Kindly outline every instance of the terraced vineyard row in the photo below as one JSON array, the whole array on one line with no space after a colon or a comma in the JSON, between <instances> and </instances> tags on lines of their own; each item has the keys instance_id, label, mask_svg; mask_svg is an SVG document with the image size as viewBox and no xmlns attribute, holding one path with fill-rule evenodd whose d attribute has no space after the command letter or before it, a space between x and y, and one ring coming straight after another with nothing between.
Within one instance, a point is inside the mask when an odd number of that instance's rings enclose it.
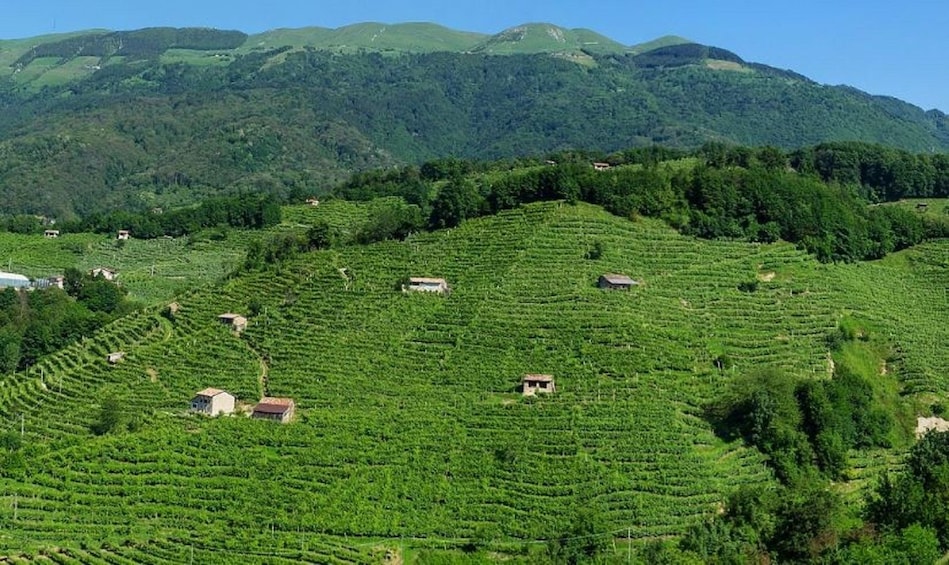
<instances>
[{"instance_id":1,"label":"terraced vineyard row","mask_svg":"<svg viewBox=\"0 0 949 565\"><path fill-rule=\"evenodd\" d=\"M903 331L927 331L938 340L946 329L918 314L948 307L924 264L946 248L919 249L921 266L903 279L905 286L879 294L871 282L891 265L822 266L787 244L757 245L685 239L655 221L626 222L592 207L546 203L520 208L444 231L392 242L313 253L271 271L248 274L180 297L181 309L168 320L150 311L112 324L93 339L47 359L30 373L3 381L2 423L15 430L25 413L27 438L37 446L24 477L0 479L0 550L63 563L183 562L194 550L195 562L375 562L400 539L463 540L491 530L502 543L541 542L566 530L577 507L597 508L610 529L644 537L674 535L716 509L735 486L772 480L758 452L718 439L701 416L703 405L740 373L771 365L814 379L828 376L826 338L843 312L870 317L894 339ZM238 417L207 419L185 415L191 394L207 386L226 388L248 403L265 394L294 397L298 408L296 422L285 426ZM139 431L91 439L88 431L103 393L121 397L129 411L147 415ZM947 352L906 345L902 360L912 380L945 369ZM396 285L408 275L447 277L453 289L449 296L405 294ZM550 397L525 399L515 390L522 373L552 373L558 390ZM222 311L247 312L252 301L261 309L241 336L215 319ZM641 282L629 292L605 292L594 285L603 272L623 272ZM889 301L905 309L892 319L872 312ZM108 367L103 354L120 348L128 353L121 363ZM583 258L596 241L605 251L597 260ZM878 468L886 458L867 456L864 468ZM926 384L945 392L942 381Z\"/></svg>"}]
</instances>

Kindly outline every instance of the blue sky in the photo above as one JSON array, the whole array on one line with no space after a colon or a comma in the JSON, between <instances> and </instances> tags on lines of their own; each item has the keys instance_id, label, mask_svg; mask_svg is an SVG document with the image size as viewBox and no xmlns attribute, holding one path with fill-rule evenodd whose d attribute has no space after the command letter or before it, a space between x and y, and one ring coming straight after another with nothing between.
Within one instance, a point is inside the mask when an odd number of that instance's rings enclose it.
<instances>
[{"instance_id":1,"label":"blue sky","mask_svg":"<svg viewBox=\"0 0 949 565\"><path fill-rule=\"evenodd\" d=\"M386 22L429 21L462 30L493 33L520 23L547 22L566 27L587 27L628 45L671 34L732 50L747 60L792 69L822 83L851 85L871 93L896 96L927 109L936 108L949 113L949 70L946 65L947 45L941 40L949 29L949 3L945 0L908 0L901 2L874 0L805 0L774 2L770 0L601 0L597 1L531 0L478 0L471 2L420 0L267 0L172 0L136 2L132 0L0 0L0 7L8 3L0 18L0 38L7 39L92 28L131 29L152 26L205 26L256 32L279 27L336 27L364 21Z\"/></svg>"}]
</instances>

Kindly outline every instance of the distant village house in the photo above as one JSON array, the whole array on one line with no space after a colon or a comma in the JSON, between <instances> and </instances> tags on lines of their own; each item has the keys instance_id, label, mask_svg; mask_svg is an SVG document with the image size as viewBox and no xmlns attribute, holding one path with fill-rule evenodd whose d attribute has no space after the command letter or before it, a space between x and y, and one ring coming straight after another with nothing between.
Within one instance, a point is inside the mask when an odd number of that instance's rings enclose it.
<instances>
[{"instance_id":1,"label":"distant village house","mask_svg":"<svg viewBox=\"0 0 949 565\"><path fill-rule=\"evenodd\" d=\"M264 397L255 407L252 413L253 418L273 420L283 423L287 423L292 419L295 409L295 405L293 400L289 398Z\"/></svg>"},{"instance_id":2,"label":"distant village house","mask_svg":"<svg viewBox=\"0 0 949 565\"><path fill-rule=\"evenodd\" d=\"M600 171L607 170L611 168L611 166L609 163L601 162L595 162L594 161L593 166L595 170Z\"/></svg>"},{"instance_id":3,"label":"distant village house","mask_svg":"<svg viewBox=\"0 0 949 565\"><path fill-rule=\"evenodd\" d=\"M525 396L533 396L538 393L551 393L555 392L555 384L553 375L543 374L524 374L522 381L522 394Z\"/></svg>"},{"instance_id":4,"label":"distant village house","mask_svg":"<svg viewBox=\"0 0 949 565\"><path fill-rule=\"evenodd\" d=\"M221 414L230 414L234 412L235 408L235 397L226 391L214 388L207 388L196 393L191 402L191 411L204 414L211 416L215 416Z\"/></svg>"},{"instance_id":5,"label":"distant village house","mask_svg":"<svg viewBox=\"0 0 949 565\"><path fill-rule=\"evenodd\" d=\"M445 293L450 292L450 288L447 282L444 278L413 277L409 279L408 291L413 291L422 292Z\"/></svg>"},{"instance_id":6,"label":"distant village house","mask_svg":"<svg viewBox=\"0 0 949 565\"><path fill-rule=\"evenodd\" d=\"M319 206L320 202L317 198L309 198L306 200L306 204L312 206Z\"/></svg>"},{"instance_id":7,"label":"distant village house","mask_svg":"<svg viewBox=\"0 0 949 565\"><path fill-rule=\"evenodd\" d=\"M45 230L44 233L44 237L49 238L58 238L60 234L60 230Z\"/></svg>"},{"instance_id":8,"label":"distant village house","mask_svg":"<svg viewBox=\"0 0 949 565\"><path fill-rule=\"evenodd\" d=\"M633 286L638 285L638 282L623 274L608 274L610 273L599 276L598 285L600 289L623 290L628 290Z\"/></svg>"},{"instance_id":9,"label":"distant village house","mask_svg":"<svg viewBox=\"0 0 949 565\"><path fill-rule=\"evenodd\" d=\"M236 332L241 332L245 330L247 326L247 321L246 317L232 313L225 313L218 316L219 322L223 324L228 325Z\"/></svg>"},{"instance_id":10,"label":"distant village house","mask_svg":"<svg viewBox=\"0 0 949 565\"><path fill-rule=\"evenodd\" d=\"M90 275L94 277L101 277L107 280L112 281L116 278L118 273L115 269L104 267L96 267L90 271Z\"/></svg>"},{"instance_id":11,"label":"distant village house","mask_svg":"<svg viewBox=\"0 0 949 565\"><path fill-rule=\"evenodd\" d=\"M130 239L130 232L127 230L119 230L117 233L117 240L126 240Z\"/></svg>"}]
</instances>

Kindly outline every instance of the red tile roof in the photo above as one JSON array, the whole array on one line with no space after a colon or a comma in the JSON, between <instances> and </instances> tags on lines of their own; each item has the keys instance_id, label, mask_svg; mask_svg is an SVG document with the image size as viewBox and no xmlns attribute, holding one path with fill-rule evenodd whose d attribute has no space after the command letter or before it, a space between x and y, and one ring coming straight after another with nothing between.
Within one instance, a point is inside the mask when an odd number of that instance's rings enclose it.
<instances>
[{"instance_id":1,"label":"red tile roof","mask_svg":"<svg viewBox=\"0 0 949 565\"><path fill-rule=\"evenodd\" d=\"M294 407L294 402L292 399L288 398L264 397L254 408L254 412L257 412L269 414L283 414Z\"/></svg>"}]
</instances>

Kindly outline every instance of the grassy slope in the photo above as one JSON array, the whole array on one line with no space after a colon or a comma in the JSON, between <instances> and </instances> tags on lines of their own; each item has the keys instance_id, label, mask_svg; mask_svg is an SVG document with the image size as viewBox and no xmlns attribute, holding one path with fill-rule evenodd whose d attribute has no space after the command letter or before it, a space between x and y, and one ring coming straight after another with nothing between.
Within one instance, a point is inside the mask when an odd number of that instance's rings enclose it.
<instances>
[{"instance_id":1,"label":"grassy slope","mask_svg":"<svg viewBox=\"0 0 949 565\"><path fill-rule=\"evenodd\" d=\"M182 310L172 323L149 311L113 324L94 339L49 358L29 374L7 378L0 386L0 427L16 430L22 412L29 442L35 446L27 479L2 481L0 546L8 551L71 547L79 562L96 562L105 550L133 560L183 560L192 544L205 563L273 553L292 561L370 561L374 549L398 546L397 538L464 539L493 523L501 540L541 540L565 530L571 511L581 504L599 507L609 528L642 536L674 534L715 507L736 484L770 480L759 455L736 444L721 443L698 416L700 406L730 379L711 367L714 353L725 350L740 371L773 364L805 377L825 377L829 368L823 339L841 314L869 317L903 350L894 370L924 381L927 389L945 395L949 354L928 344L945 343L949 332L931 313L948 310L945 242L931 244L881 263L823 266L786 244L766 245L688 240L654 221L626 222L590 206L551 203L526 207L404 242L317 252L275 271L248 275L182 298ZM296 397L300 410L297 423L284 427L242 419L180 418L194 389L223 386L250 403L262 392ZM130 410L152 414L135 434L92 439L86 430L98 408L88 400L108 393L127 399ZM446 276L455 288L451 297L407 295L392 290L396 280L408 274ZM513 390L523 372L551 372L558 377L555 397L524 402ZM241 339L213 320L223 310L244 311L253 299L264 308ZM304 224L320 215L341 223L365 210L339 203L314 209L294 208L289 221ZM598 273L621 271L645 282L631 293L604 293L593 286ZM606 244L603 258L592 262L581 257L596 239ZM122 364L109 369L102 356L118 348L130 353ZM754 294L738 292L737 283L768 277ZM95 549L108 540L114 548L78 550L83 540Z\"/></svg>"},{"instance_id":2,"label":"grassy slope","mask_svg":"<svg viewBox=\"0 0 949 565\"><path fill-rule=\"evenodd\" d=\"M694 43L690 40L679 36L671 35L667 35L652 40L631 46L629 49L632 54L639 54L643 53L664 47L683 44Z\"/></svg>"},{"instance_id":3,"label":"grassy slope","mask_svg":"<svg viewBox=\"0 0 949 565\"><path fill-rule=\"evenodd\" d=\"M284 29L269 31L249 37L241 51L262 48L271 48L287 45L298 47L309 46L319 49L329 49L354 50L358 49L379 50L393 50L415 52L446 51L465 51L487 36L483 34L453 30L436 24L419 22L412 23L390 24L367 22L342 27L337 29L319 28Z\"/></svg>"},{"instance_id":4,"label":"grassy slope","mask_svg":"<svg viewBox=\"0 0 949 565\"><path fill-rule=\"evenodd\" d=\"M587 29L566 29L552 24L542 23L530 23L507 29L488 38L473 48L474 52L503 55L573 51L585 49L601 53L623 53L628 48L617 42Z\"/></svg>"}]
</instances>

